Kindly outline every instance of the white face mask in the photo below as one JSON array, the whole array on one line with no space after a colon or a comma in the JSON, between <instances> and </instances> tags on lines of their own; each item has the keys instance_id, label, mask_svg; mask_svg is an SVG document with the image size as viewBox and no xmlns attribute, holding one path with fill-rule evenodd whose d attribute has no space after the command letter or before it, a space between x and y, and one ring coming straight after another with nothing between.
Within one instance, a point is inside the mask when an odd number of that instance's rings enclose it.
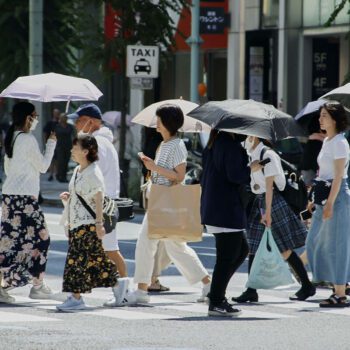
<instances>
[{"instance_id":1,"label":"white face mask","mask_svg":"<svg viewBox=\"0 0 350 350\"><path fill-rule=\"evenodd\" d=\"M247 137L244 143L244 148L249 152L251 152L253 147L254 147L254 138Z\"/></svg>"},{"instance_id":2,"label":"white face mask","mask_svg":"<svg viewBox=\"0 0 350 350\"><path fill-rule=\"evenodd\" d=\"M30 128L30 131L34 131L36 128L39 122L40 121L36 118L35 117L32 121Z\"/></svg>"}]
</instances>

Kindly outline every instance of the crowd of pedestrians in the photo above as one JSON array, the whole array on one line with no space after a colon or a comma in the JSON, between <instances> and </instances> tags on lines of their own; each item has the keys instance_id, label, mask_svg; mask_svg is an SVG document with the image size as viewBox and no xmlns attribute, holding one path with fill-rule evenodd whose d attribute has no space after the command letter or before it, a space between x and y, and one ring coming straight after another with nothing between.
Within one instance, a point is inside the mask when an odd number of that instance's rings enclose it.
<instances>
[{"instance_id":1,"label":"crowd of pedestrians","mask_svg":"<svg viewBox=\"0 0 350 350\"><path fill-rule=\"evenodd\" d=\"M158 278L162 270L172 262L191 285L202 282L201 302L208 301L208 316L235 316L241 312L236 304L259 301L258 290L249 288L229 302L226 295L227 286L234 274L248 256L248 274L266 228L270 228L281 255L288 264L302 286L290 299L297 301L305 300L317 293L313 282L327 281L333 285L333 291L330 297L320 303L320 307L349 307L347 283L350 279L350 192L348 187L349 145L344 136L347 125L347 116L341 103L327 102L321 107L319 118L313 121L301 169L311 192L308 209L312 217L310 229L291 208L280 192L286 187L286 179L280 157L274 150L271 142L252 135L241 135L213 129L203 155L203 170L201 178L201 222L215 238L216 260L212 276L206 270L194 250L185 242L174 239L155 239L148 236L148 214L146 210L136 246L134 282L137 288L133 291L124 258L119 248L116 227L106 235L103 220L103 204L105 195L114 201L119 197L120 175L118 155L113 145L113 133L103 125L101 110L94 104L84 104L68 117L74 121L75 127L67 123L67 116L56 111L52 121L44 128L47 132L45 152L41 152L32 132L38 124L38 117L33 105L27 102L14 104L11 125L5 136L5 167L6 178L2 190L2 210L0 240L0 302L9 303L16 302L9 292L12 288L32 284L29 297L36 299L51 299L53 293L44 281L50 238L43 214L38 203L40 173L46 172L52 163L55 151L60 170L54 169L50 175L65 183L70 154L77 165L70 180L68 190L60 195L65 208L62 220L66 227L68 248L63 278L63 292L69 293L67 300L56 308L60 311L82 310L86 307L81 294L90 292L95 287L112 287L113 298L104 303L104 307L117 307L149 302L149 291L167 291ZM146 193L147 198L153 184L159 185L163 192L167 187L183 182L186 173L187 151L184 143L177 135L184 122L183 111L176 105L166 104L157 108L157 131L161 137L159 145L153 156L139 155L144 167L151 174ZM242 196L242 191L248 185L255 198L247 211ZM306 248L302 260L294 250L302 247ZM311 271L313 283L309 278L305 265L306 261ZM94 211L94 217L86 208L86 204Z\"/></svg>"}]
</instances>

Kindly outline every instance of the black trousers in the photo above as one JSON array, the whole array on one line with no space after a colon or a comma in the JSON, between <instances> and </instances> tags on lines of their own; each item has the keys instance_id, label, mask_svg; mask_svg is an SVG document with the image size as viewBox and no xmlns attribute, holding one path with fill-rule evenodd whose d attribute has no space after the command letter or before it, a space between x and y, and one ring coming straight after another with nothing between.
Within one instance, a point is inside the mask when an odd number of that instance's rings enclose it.
<instances>
[{"instance_id":1,"label":"black trousers","mask_svg":"<svg viewBox=\"0 0 350 350\"><path fill-rule=\"evenodd\" d=\"M216 263L213 271L211 288L209 297L211 305L219 305L224 300L228 283L235 272L243 262L248 254L249 248L243 231L236 232L220 233L214 234L216 242Z\"/></svg>"}]
</instances>

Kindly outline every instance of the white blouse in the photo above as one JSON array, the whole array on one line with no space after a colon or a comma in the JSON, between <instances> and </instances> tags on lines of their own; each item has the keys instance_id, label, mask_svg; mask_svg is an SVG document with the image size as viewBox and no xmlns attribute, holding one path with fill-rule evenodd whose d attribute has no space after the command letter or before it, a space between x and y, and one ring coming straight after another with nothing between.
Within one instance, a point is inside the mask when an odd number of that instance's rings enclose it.
<instances>
[{"instance_id":1,"label":"white blouse","mask_svg":"<svg viewBox=\"0 0 350 350\"><path fill-rule=\"evenodd\" d=\"M343 134L338 134L329 140L327 136L324 141L320 152L317 159L319 166L319 178L323 180L330 180L334 179L334 160L339 159L346 159L346 165L344 169L343 178L344 179L348 178L347 174L349 163L349 145L346 139Z\"/></svg>"},{"instance_id":2,"label":"white blouse","mask_svg":"<svg viewBox=\"0 0 350 350\"><path fill-rule=\"evenodd\" d=\"M2 193L9 195L26 195L38 198L40 186L40 173L45 173L49 167L51 163L56 145L56 141L49 139L46 144L46 148L44 154L41 153L38 143L34 136L30 133L22 133L18 135L19 132L15 132L14 137L18 136L15 141L13 148L13 154L12 158L8 158L5 154L4 167L6 178L2 188Z\"/></svg>"},{"instance_id":3,"label":"white blouse","mask_svg":"<svg viewBox=\"0 0 350 350\"><path fill-rule=\"evenodd\" d=\"M68 203L68 219L69 229L74 229L82 225L94 224L95 220L89 213L78 198L77 193L83 198L93 211L96 211L96 205L94 197L99 191L104 195L104 182L102 173L97 164L92 163L81 172L79 172L80 166L76 166L69 184L69 189L70 197Z\"/></svg>"},{"instance_id":4,"label":"white blouse","mask_svg":"<svg viewBox=\"0 0 350 350\"><path fill-rule=\"evenodd\" d=\"M264 178L274 176L274 181L277 187L280 191L284 190L286 183L284 172L282 167L280 158L277 153L270 149L267 149L264 154L263 159L270 158L271 161L264 166L264 172L261 170L255 172L251 172L251 184L250 182L251 189L254 194L262 194L266 192L266 182ZM260 161L260 157L262 149L266 147L261 141L250 155L252 162L256 160Z\"/></svg>"}]
</instances>

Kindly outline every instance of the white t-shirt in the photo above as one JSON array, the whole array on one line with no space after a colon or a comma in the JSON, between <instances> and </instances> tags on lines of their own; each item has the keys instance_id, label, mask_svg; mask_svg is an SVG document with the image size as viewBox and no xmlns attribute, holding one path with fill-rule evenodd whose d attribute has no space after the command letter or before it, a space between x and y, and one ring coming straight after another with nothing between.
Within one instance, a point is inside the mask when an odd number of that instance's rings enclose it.
<instances>
[{"instance_id":1,"label":"white t-shirt","mask_svg":"<svg viewBox=\"0 0 350 350\"><path fill-rule=\"evenodd\" d=\"M186 147L183 141L179 138L175 138L167 142L162 142L157 152L155 159L155 164L162 167L170 170L174 170L178 165L185 163L188 155ZM161 175L156 172L152 172L152 183L160 185L172 186L172 181Z\"/></svg>"},{"instance_id":2,"label":"white t-shirt","mask_svg":"<svg viewBox=\"0 0 350 350\"><path fill-rule=\"evenodd\" d=\"M320 152L317 159L319 167L319 173L318 177L323 180L329 180L334 179L334 160L339 159L346 159L346 164L343 175L343 179L347 179L347 171L349 163L349 145L346 139L343 134L338 134L331 139L325 138Z\"/></svg>"},{"instance_id":3,"label":"white t-shirt","mask_svg":"<svg viewBox=\"0 0 350 350\"><path fill-rule=\"evenodd\" d=\"M96 209L94 198L97 192L102 192L102 197L104 194L104 181L102 173L96 162L92 163L81 172L79 172L80 166L77 166L74 171L71 179L69 185L70 198L68 204L68 218L69 228L72 229L76 228L82 225L94 224L95 220L89 213L78 198L76 192L80 195L95 213Z\"/></svg>"},{"instance_id":4,"label":"white t-shirt","mask_svg":"<svg viewBox=\"0 0 350 350\"><path fill-rule=\"evenodd\" d=\"M286 183L284 172L282 167L280 158L277 153L270 149L267 149L264 154L263 159L270 158L271 161L264 166L264 172L262 171L251 172L251 182L250 184L252 192L256 194L262 194L266 192L266 185L265 178L268 177L275 176L274 181L277 187L280 191L284 190ZM260 161L260 155L263 148L266 147L261 141L250 155L252 162L256 160Z\"/></svg>"}]
</instances>

